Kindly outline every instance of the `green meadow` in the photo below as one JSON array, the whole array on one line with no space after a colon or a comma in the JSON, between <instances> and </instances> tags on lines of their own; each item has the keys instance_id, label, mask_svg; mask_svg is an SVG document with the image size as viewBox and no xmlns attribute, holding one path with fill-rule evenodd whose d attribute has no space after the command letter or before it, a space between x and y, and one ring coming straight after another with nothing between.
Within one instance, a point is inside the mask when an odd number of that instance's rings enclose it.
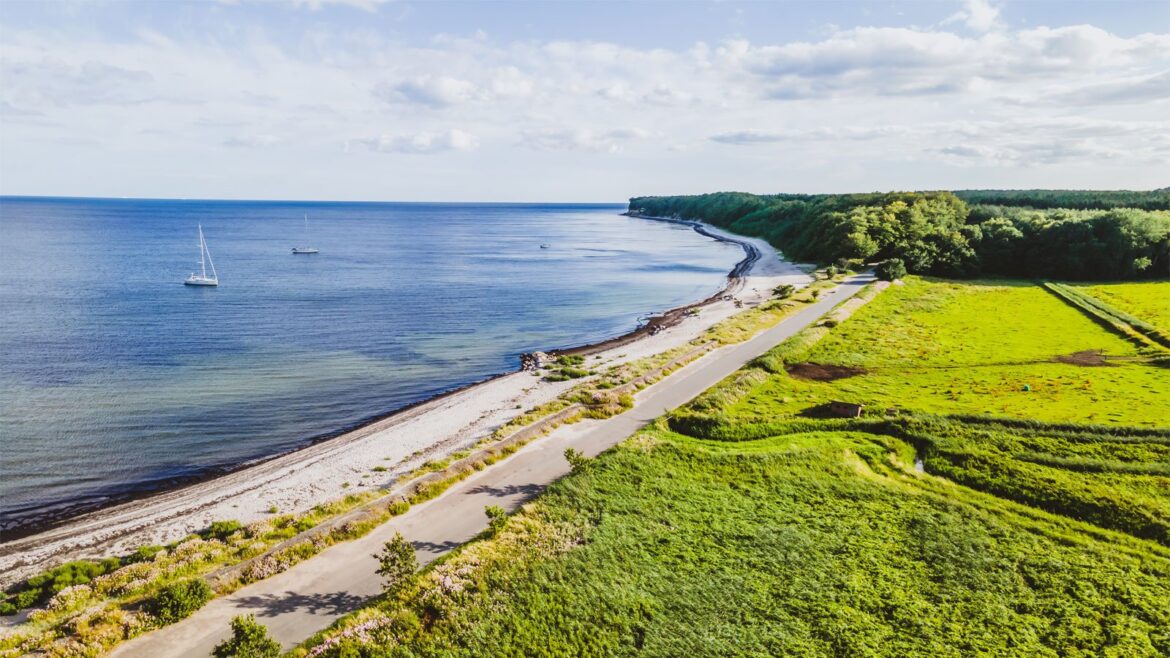
<instances>
[{"instance_id":1,"label":"green meadow","mask_svg":"<svg viewBox=\"0 0 1170 658\"><path fill-rule=\"evenodd\" d=\"M801 656L1013 655L1042 656L1155 656L1170 653L1170 550L905 469L908 445L888 436L856 431L807 432L736 443L704 441L656 428L624 443L553 486L494 539L473 544L427 573L414 590L354 616L330 633L336 643L321 653L332 656L629 656Z\"/></svg>"},{"instance_id":2,"label":"green meadow","mask_svg":"<svg viewBox=\"0 0 1170 658\"><path fill-rule=\"evenodd\" d=\"M1006 282L959 283L910 277L903 286L891 286L849 320L810 347L797 340L780 346L761 361L772 370L771 376L725 411L739 416L759 418L792 417L816 413L817 407L833 399L862 404L873 411L902 410L943 414L983 414L1052 421L1154 426L1167 424L1166 392L1170 390L1170 369L1153 364L1138 347L1106 329L1038 285ZM856 373L827 381L787 375L779 364L801 363L849 367ZM1082 353L1099 352L1100 358Z\"/></svg>"}]
</instances>

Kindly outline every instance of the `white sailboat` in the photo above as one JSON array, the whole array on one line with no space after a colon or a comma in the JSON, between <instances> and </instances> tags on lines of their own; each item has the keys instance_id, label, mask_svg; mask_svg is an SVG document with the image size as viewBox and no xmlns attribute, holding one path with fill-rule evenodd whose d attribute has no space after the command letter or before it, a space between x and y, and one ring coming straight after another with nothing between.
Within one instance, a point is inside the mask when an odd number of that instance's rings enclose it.
<instances>
[{"instance_id":1,"label":"white sailboat","mask_svg":"<svg viewBox=\"0 0 1170 658\"><path fill-rule=\"evenodd\" d=\"M292 247L292 254L316 254L320 252L317 248L305 246L306 247ZM307 214L304 215L305 227L305 231L306 243L309 236L309 227L308 225Z\"/></svg>"},{"instance_id":2,"label":"white sailboat","mask_svg":"<svg viewBox=\"0 0 1170 658\"><path fill-rule=\"evenodd\" d=\"M218 286L218 278L208 249L202 231L200 224L198 228L199 237L201 266L201 270L200 274L191 273L183 284L190 286ZM207 267L209 264L211 268L211 276L207 276Z\"/></svg>"}]
</instances>

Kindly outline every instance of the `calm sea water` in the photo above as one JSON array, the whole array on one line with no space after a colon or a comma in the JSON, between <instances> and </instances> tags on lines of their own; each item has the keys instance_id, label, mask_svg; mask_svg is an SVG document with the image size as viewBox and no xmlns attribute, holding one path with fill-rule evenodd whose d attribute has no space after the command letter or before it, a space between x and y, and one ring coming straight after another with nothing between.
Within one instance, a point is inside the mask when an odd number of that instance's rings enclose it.
<instances>
[{"instance_id":1,"label":"calm sea water","mask_svg":"<svg viewBox=\"0 0 1170 658\"><path fill-rule=\"evenodd\" d=\"M701 236L686 227L620 216L620 205L395 204L16 198L0 198L0 486L0 527L10 528L61 516L289 450L427 397L516 368L519 353L594 342L633 330L641 316L708 296L719 288L741 251ZM220 278L218 289L185 288L181 281L199 265L196 226L201 223ZM302 217L307 212L315 256L293 256L289 247L306 242Z\"/></svg>"}]
</instances>

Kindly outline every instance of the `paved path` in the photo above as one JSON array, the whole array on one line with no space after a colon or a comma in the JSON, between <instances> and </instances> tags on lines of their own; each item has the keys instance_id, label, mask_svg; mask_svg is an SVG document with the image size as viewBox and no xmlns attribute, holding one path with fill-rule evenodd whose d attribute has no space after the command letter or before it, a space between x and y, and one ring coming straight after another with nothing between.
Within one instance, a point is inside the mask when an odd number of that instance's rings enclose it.
<instances>
[{"instance_id":1,"label":"paved path","mask_svg":"<svg viewBox=\"0 0 1170 658\"><path fill-rule=\"evenodd\" d=\"M469 477L436 498L415 506L359 539L334 546L280 574L213 601L186 620L132 640L114 651L113 656L174 657L207 657L214 646L226 636L232 616L254 613L286 650L299 643L381 591L373 555L398 531L414 543L420 564L429 562L476 536L488 526L484 508L494 504L512 510L538 494L544 487L569 471L562 452L570 446L592 456L620 442L663 413L684 404L753 359L805 327L872 280L868 275L857 275L821 297L819 301L748 341L716 350L639 393L634 408L606 420L588 420L563 427L531 443L503 461Z\"/></svg>"}]
</instances>

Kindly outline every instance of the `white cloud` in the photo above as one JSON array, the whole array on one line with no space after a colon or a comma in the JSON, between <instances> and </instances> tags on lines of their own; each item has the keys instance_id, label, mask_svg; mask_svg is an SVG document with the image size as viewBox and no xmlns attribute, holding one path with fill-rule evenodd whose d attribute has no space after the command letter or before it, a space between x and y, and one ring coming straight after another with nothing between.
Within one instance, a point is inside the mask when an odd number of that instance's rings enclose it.
<instances>
[{"instance_id":1,"label":"white cloud","mask_svg":"<svg viewBox=\"0 0 1170 658\"><path fill-rule=\"evenodd\" d=\"M4 79L5 96L30 105L52 105L133 104L147 102L159 96L154 87L154 77L147 71L125 68L93 60L73 64L54 57L39 57L26 59L4 59L0 67L0 75Z\"/></svg>"},{"instance_id":2,"label":"white cloud","mask_svg":"<svg viewBox=\"0 0 1170 658\"><path fill-rule=\"evenodd\" d=\"M351 150L353 145L361 145L372 151L384 153L417 154L433 154L448 151L471 151L478 148L478 140L472 135L457 128L441 132L424 132L402 135L383 134L375 138L354 139L346 142L346 151Z\"/></svg>"},{"instance_id":3,"label":"white cloud","mask_svg":"<svg viewBox=\"0 0 1170 658\"><path fill-rule=\"evenodd\" d=\"M999 20L1000 9L987 0L964 0L964 8L943 21L943 25L955 22L961 22L971 29L980 32L985 32L1002 26Z\"/></svg>"},{"instance_id":4,"label":"white cloud","mask_svg":"<svg viewBox=\"0 0 1170 658\"><path fill-rule=\"evenodd\" d=\"M272 146L281 142L280 138L267 134L249 134L233 136L225 139L223 143L226 146L236 148L262 148Z\"/></svg>"},{"instance_id":5,"label":"white cloud","mask_svg":"<svg viewBox=\"0 0 1170 658\"><path fill-rule=\"evenodd\" d=\"M598 131L579 129L546 129L544 130L525 130L520 133L520 144L531 148L545 150L574 150L601 151L611 153L619 153L627 143L648 137L649 132L639 129L617 129Z\"/></svg>"},{"instance_id":6,"label":"white cloud","mask_svg":"<svg viewBox=\"0 0 1170 658\"><path fill-rule=\"evenodd\" d=\"M800 130L776 131L746 130L718 133L707 138L713 142L738 146L784 142L839 141L860 141L905 135L913 130L903 126L860 127L830 127Z\"/></svg>"},{"instance_id":7,"label":"white cloud","mask_svg":"<svg viewBox=\"0 0 1170 658\"><path fill-rule=\"evenodd\" d=\"M835 32L824 40L758 47L744 41L730 41L715 52L715 59L725 67L741 70L763 81L765 94L776 99L798 99L843 96L911 96L991 90L1024 99L1034 99L1049 89L1067 90L1070 85L1119 73L1170 67L1170 34L1145 34L1125 39L1095 27L1082 25L1057 28L1039 28L1011 33L996 33L967 38L953 33L909 28L857 28Z\"/></svg>"},{"instance_id":8,"label":"white cloud","mask_svg":"<svg viewBox=\"0 0 1170 658\"><path fill-rule=\"evenodd\" d=\"M496 72L491 82L491 92L498 97L526 97L532 94L534 87L533 79L523 74L516 66L507 66Z\"/></svg>"},{"instance_id":9,"label":"white cloud","mask_svg":"<svg viewBox=\"0 0 1170 658\"><path fill-rule=\"evenodd\" d=\"M391 0L284 0L294 8L304 8L313 11L318 11L327 6L344 6L354 8L373 13L377 11L380 6L387 4ZM215 0L221 5L235 5L240 4L242 0ZM272 0L250 0L251 2L258 3L274 4Z\"/></svg>"},{"instance_id":10,"label":"white cloud","mask_svg":"<svg viewBox=\"0 0 1170 658\"><path fill-rule=\"evenodd\" d=\"M480 93L476 85L468 81L446 76L423 75L414 79L393 84L385 83L375 87L374 92L377 97L388 102L397 103L419 104L434 108L446 107L462 103L477 97Z\"/></svg>"},{"instance_id":11,"label":"white cloud","mask_svg":"<svg viewBox=\"0 0 1170 658\"><path fill-rule=\"evenodd\" d=\"M557 189L574 198L622 198L630 194L725 188L771 190L783 179L785 188L810 190L941 185L951 171L960 185L975 167L1011 173L999 185L1047 185L1071 171L1081 171L1094 186L1134 186L1165 176L1167 146L1163 121L1170 93L1170 33L1115 34L1092 25L979 29L957 19L945 25L830 28L817 36L795 41L713 40L672 48L578 40L503 40L487 35L406 35L370 25L358 12L320 11L289 29L254 20L260 6L248 12L209 8L233 19L209 22L205 32L166 30L144 17L128 31L105 35L92 23L6 30L0 61L0 111L5 121L0 183L5 191L28 191L32 183L94 186L76 192L130 194L126 181L163 187L150 193L197 197L201 183L210 191L280 180L295 195L309 178L325 192L356 198L381 193L386 175L406 182L404 195L446 199L453 189L437 181L460 180L459 192L471 198L554 198ZM356 150L408 154L439 154L436 158L360 158L340 153L341 142ZM83 158L92 151L127 163L118 176ZM59 162L76 162L92 174L55 171ZM287 177L263 177L259 171L287 170L290 160L299 164ZM164 176L161 159L182 160ZM253 148L245 159L223 147ZM1026 177L1051 170L1047 179ZM1095 158L1110 165L1094 169Z\"/></svg>"},{"instance_id":12,"label":"white cloud","mask_svg":"<svg viewBox=\"0 0 1170 658\"><path fill-rule=\"evenodd\" d=\"M1088 85L1070 90L1048 100L1056 103L1064 103L1080 105L1131 104L1151 103L1170 99L1170 70L1157 74Z\"/></svg>"}]
</instances>

